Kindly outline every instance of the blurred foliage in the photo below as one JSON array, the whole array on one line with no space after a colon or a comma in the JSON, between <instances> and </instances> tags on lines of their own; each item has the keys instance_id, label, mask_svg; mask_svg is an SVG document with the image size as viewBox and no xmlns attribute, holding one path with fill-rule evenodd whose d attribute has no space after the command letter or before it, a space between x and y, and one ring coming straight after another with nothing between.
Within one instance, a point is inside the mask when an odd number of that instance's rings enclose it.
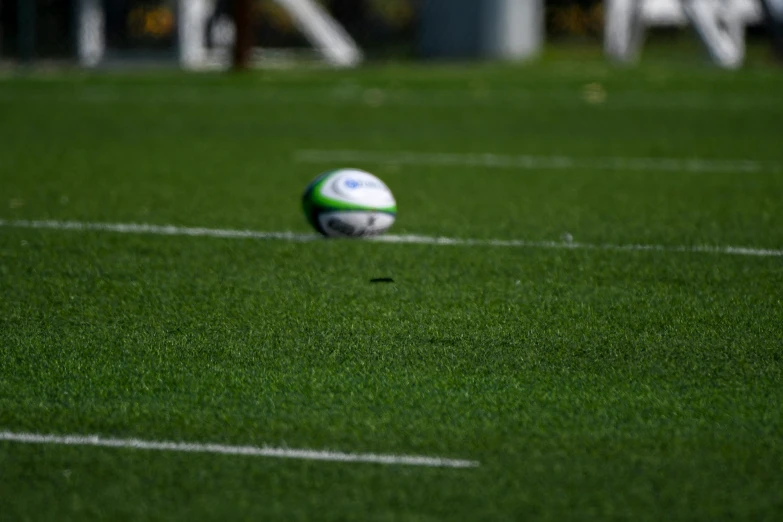
<instances>
[{"instance_id":1,"label":"blurred foliage","mask_svg":"<svg viewBox=\"0 0 783 522\"><path fill-rule=\"evenodd\" d=\"M152 4L135 6L130 11L127 17L127 24L129 33L136 38L140 38L159 39L171 36L174 31L176 26L175 19L175 14L172 7L163 3L158 5Z\"/></svg>"},{"instance_id":2,"label":"blurred foliage","mask_svg":"<svg viewBox=\"0 0 783 522\"><path fill-rule=\"evenodd\" d=\"M547 31L549 35L556 36L600 37L603 31L604 17L603 3L597 0L585 1L571 1L548 2L547 7Z\"/></svg>"}]
</instances>

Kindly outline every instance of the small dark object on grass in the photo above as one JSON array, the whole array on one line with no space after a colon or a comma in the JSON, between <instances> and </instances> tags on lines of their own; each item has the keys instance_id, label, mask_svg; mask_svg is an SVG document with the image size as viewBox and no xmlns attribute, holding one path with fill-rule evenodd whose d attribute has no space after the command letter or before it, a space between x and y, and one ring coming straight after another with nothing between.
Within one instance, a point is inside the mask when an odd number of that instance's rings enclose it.
<instances>
[{"instance_id":1,"label":"small dark object on grass","mask_svg":"<svg viewBox=\"0 0 783 522\"><path fill-rule=\"evenodd\" d=\"M379 278L374 278L370 279L371 284L372 283L393 283L395 279L388 277L381 277Z\"/></svg>"}]
</instances>

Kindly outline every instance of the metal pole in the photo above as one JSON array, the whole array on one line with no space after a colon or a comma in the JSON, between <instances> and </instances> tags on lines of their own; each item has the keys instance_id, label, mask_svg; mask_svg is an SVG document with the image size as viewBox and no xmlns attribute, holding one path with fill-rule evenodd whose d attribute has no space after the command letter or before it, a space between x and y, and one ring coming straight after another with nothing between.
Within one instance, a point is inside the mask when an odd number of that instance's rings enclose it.
<instances>
[{"instance_id":1,"label":"metal pole","mask_svg":"<svg viewBox=\"0 0 783 522\"><path fill-rule=\"evenodd\" d=\"M233 66L235 70L243 70L248 68L250 60L250 55L253 43L252 30L252 4L251 0L233 0L233 9L236 31L236 37L233 52Z\"/></svg>"},{"instance_id":2,"label":"metal pole","mask_svg":"<svg viewBox=\"0 0 783 522\"><path fill-rule=\"evenodd\" d=\"M192 69L202 67L206 59L205 30L207 26L206 22L208 18L207 5L204 0L179 0L177 10L179 19L178 38L178 53L181 66Z\"/></svg>"},{"instance_id":3,"label":"metal pole","mask_svg":"<svg viewBox=\"0 0 783 522\"><path fill-rule=\"evenodd\" d=\"M105 35L105 14L102 3L98 0L79 0L77 6L77 54L80 64L85 67L95 67L100 63L104 55L106 46Z\"/></svg>"}]
</instances>

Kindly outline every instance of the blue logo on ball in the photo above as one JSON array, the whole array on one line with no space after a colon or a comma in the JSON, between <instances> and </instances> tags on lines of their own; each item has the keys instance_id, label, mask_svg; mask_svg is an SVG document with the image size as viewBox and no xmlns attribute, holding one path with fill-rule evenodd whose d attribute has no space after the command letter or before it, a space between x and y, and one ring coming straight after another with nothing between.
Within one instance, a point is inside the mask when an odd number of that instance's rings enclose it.
<instances>
[{"instance_id":1,"label":"blue logo on ball","mask_svg":"<svg viewBox=\"0 0 783 522\"><path fill-rule=\"evenodd\" d=\"M347 179L344 183L347 188L351 189L355 189L361 186L361 182L351 179Z\"/></svg>"}]
</instances>

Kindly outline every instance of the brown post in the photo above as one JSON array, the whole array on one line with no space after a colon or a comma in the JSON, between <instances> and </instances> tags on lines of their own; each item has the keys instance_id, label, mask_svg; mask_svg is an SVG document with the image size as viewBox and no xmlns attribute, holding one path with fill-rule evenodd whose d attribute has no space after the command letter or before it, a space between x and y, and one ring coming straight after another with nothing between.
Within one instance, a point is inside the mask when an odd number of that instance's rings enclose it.
<instances>
[{"instance_id":1,"label":"brown post","mask_svg":"<svg viewBox=\"0 0 783 522\"><path fill-rule=\"evenodd\" d=\"M235 70L243 70L248 68L253 41L252 28L253 30L252 11L252 0L233 0L233 11L236 29L236 39L233 51L233 66Z\"/></svg>"}]
</instances>

